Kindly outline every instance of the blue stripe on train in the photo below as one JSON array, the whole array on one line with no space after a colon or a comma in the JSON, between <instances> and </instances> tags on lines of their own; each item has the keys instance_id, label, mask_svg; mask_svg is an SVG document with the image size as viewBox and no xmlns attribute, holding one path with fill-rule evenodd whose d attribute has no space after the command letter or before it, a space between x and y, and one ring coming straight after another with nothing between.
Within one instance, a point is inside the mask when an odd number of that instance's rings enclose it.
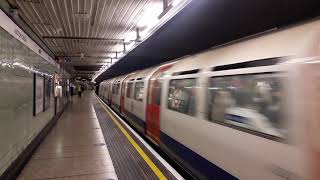
<instances>
[{"instance_id":1,"label":"blue stripe on train","mask_svg":"<svg viewBox=\"0 0 320 180\"><path fill-rule=\"evenodd\" d=\"M224 170L220 168L204 158L199 155L183 145L164 133L162 131L161 134L161 142L171 150L174 154L174 156L178 156L177 160L181 159L184 161L180 163L185 164L193 169L198 173L196 174L201 174L201 176L203 176L208 179L229 180L233 180L238 179ZM214 151L214 147L213 146L212 151Z\"/></svg>"}]
</instances>

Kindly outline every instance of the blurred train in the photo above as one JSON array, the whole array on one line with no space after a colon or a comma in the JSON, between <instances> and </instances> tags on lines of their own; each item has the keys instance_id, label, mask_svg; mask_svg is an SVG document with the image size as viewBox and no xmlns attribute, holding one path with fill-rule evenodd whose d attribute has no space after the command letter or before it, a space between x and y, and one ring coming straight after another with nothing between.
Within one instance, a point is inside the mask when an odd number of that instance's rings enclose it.
<instances>
[{"instance_id":1,"label":"blurred train","mask_svg":"<svg viewBox=\"0 0 320 180\"><path fill-rule=\"evenodd\" d=\"M320 20L313 21L259 35L211 49L196 55L185 57L165 64L106 80L100 83L99 96L116 111L122 115L125 119L186 169L195 177L199 179L248 179L252 180L263 179L270 180L277 179L320 179L320 30Z\"/></svg>"}]
</instances>

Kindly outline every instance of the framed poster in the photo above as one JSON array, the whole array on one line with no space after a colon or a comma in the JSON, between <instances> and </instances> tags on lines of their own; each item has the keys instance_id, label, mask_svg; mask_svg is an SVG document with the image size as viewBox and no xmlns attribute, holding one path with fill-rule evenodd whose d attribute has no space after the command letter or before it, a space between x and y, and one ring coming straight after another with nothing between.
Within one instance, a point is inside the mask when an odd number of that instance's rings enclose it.
<instances>
[{"instance_id":1,"label":"framed poster","mask_svg":"<svg viewBox=\"0 0 320 180\"><path fill-rule=\"evenodd\" d=\"M44 77L40 75L34 73L34 116L40 112L43 112L44 110Z\"/></svg>"},{"instance_id":2,"label":"framed poster","mask_svg":"<svg viewBox=\"0 0 320 180\"><path fill-rule=\"evenodd\" d=\"M44 91L45 96L44 105L44 111L50 108L51 102L51 93L53 88L52 87L53 83L52 82L52 78L46 77L44 79L44 84L45 82L44 87L45 88Z\"/></svg>"}]
</instances>

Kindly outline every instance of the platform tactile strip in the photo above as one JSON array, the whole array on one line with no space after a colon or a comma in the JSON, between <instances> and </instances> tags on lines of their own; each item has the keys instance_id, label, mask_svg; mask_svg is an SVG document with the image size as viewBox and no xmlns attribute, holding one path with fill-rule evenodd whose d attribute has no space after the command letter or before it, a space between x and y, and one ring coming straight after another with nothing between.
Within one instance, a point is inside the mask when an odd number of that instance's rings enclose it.
<instances>
[{"instance_id":1,"label":"platform tactile strip","mask_svg":"<svg viewBox=\"0 0 320 180\"><path fill-rule=\"evenodd\" d=\"M118 128L109 116L102 107L100 103L99 104L98 100L92 102L95 110L100 123L101 129L105 138L110 155L111 156L118 179L123 180L135 180L133 179L142 180L144 179L149 180L158 179L158 178L135 149L126 138ZM128 131L133 138L156 165L160 170L166 177L168 179L176 179L145 147Z\"/></svg>"}]
</instances>

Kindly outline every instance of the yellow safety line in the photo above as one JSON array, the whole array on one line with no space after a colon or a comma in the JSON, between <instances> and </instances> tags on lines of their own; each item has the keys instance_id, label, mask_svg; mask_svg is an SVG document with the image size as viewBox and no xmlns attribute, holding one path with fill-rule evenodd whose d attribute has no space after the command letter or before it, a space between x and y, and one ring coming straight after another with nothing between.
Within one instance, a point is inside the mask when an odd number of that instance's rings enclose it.
<instances>
[{"instance_id":1,"label":"yellow safety line","mask_svg":"<svg viewBox=\"0 0 320 180\"><path fill-rule=\"evenodd\" d=\"M107 109L106 108L100 101L102 100L98 99L99 102L104 109L121 131L126 137L133 146L144 160L149 166L159 179L163 180L167 180L167 179L164 175L152 161L143 150L130 135L116 119L112 113Z\"/></svg>"}]
</instances>

